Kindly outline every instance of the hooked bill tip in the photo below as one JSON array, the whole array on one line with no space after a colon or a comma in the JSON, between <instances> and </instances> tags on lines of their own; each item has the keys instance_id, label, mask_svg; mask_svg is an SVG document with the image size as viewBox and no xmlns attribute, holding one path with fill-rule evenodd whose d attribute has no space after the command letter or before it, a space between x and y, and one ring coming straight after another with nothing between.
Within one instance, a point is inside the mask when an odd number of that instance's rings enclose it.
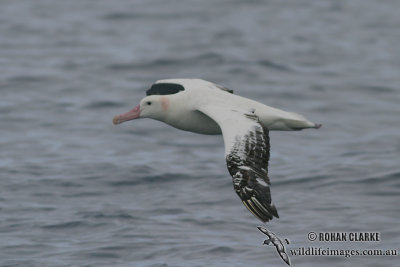
<instances>
[{"instance_id":1,"label":"hooked bill tip","mask_svg":"<svg viewBox=\"0 0 400 267\"><path fill-rule=\"evenodd\" d=\"M113 124L116 125L121 123L119 119L119 116L117 115L115 116L114 116L113 120Z\"/></svg>"}]
</instances>

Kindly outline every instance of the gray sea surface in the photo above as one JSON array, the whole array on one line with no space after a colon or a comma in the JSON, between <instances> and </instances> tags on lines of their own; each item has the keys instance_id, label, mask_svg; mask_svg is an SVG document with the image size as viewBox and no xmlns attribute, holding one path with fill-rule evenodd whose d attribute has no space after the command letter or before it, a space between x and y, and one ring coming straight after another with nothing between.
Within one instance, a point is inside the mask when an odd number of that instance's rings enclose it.
<instances>
[{"instance_id":1,"label":"gray sea surface","mask_svg":"<svg viewBox=\"0 0 400 267\"><path fill-rule=\"evenodd\" d=\"M222 138L183 132L153 120L137 120L117 126L112 125L113 116L133 108L145 94L145 90L156 80L166 78L203 78L234 89L235 93L281 109L297 112L324 127L296 132L271 132L271 156L269 173L273 200L281 218L272 220L266 227L282 238L290 240L286 250L309 247L344 250L400 250L400 244L400 0L260 1L208 1L48 0L1 0L0 7L0 266L287 266L278 256L274 247L261 244L267 238L255 227L261 224L244 206L233 190L232 181L226 168ZM289 253L293 266L400 266L397 256L295 256ZM309 232L379 232L380 242L325 242L307 240Z\"/></svg>"}]
</instances>

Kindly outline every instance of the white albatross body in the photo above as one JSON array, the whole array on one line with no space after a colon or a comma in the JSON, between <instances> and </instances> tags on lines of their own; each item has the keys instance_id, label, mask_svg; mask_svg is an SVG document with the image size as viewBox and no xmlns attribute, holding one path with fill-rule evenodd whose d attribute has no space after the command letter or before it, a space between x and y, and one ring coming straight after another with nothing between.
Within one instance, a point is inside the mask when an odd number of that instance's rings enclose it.
<instances>
[{"instance_id":1,"label":"white albatross body","mask_svg":"<svg viewBox=\"0 0 400 267\"><path fill-rule=\"evenodd\" d=\"M310 128L319 128L321 124L315 124L298 114L277 109L234 94L231 90L201 79L170 79L157 81L147 92L147 96L141 100L140 104L130 111L114 117L114 125L122 122L139 118L150 118L162 121L178 129L203 134L223 134L225 146L225 153L228 169L233 179L234 189L246 207L257 217L265 223L274 217L279 217L276 208L271 202L270 183L268 176L269 144L268 130L282 130L289 131Z\"/></svg>"}]
</instances>

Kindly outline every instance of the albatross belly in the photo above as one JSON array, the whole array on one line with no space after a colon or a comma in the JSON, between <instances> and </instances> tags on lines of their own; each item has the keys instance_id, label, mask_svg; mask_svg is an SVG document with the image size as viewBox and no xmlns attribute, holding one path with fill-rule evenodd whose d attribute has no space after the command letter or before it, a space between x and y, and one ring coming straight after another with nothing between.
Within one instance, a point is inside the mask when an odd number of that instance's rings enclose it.
<instances>
[{"instance_id":1,"label":"albatross belly","mask_svg":"<svg viewBox=\"0 0 400 267\"><path fill-rule=\"evenodd\" d=\"M217 135L222 134L221 130L219 126L215 121L204 114L198 111L193 111L186 113L183 117L181 113L178 120L175 116L175 114L171 114L164 122L176 128L181 130L188 131L201 134L212 135Z\"/></svg>"}]
</instances>

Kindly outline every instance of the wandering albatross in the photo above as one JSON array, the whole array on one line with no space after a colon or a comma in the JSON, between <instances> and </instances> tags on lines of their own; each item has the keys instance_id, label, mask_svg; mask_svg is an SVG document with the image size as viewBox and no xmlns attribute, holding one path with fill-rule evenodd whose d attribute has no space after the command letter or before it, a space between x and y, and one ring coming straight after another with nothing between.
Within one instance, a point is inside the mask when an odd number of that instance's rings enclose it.
<instances>
[{"instance_id":1,"label":"wandering albatross","mask_svg":"<svg viewBox=\"0 0 400 267\"><path fill-rule=\"evenodd\" d=\"M135 108L125 113L114 117L113 124L119 124L126 121L141 118L150 118L164 122L178 129L203 134L222 134L225 145L225 154L228 170L233 179L233 186L235 191L249 211L263 222L267 222L274 217L279 217L276 207L271 201L270 182L268 175L268 163L270 155L269 130L283 130L290 131L308 128L320 128L321 124L315 124L299 114L283 111L234 94L233 91L222 86L200 79L168 79L157 81L146 91L146 95Z\"/></svg>"}]
</instances>

